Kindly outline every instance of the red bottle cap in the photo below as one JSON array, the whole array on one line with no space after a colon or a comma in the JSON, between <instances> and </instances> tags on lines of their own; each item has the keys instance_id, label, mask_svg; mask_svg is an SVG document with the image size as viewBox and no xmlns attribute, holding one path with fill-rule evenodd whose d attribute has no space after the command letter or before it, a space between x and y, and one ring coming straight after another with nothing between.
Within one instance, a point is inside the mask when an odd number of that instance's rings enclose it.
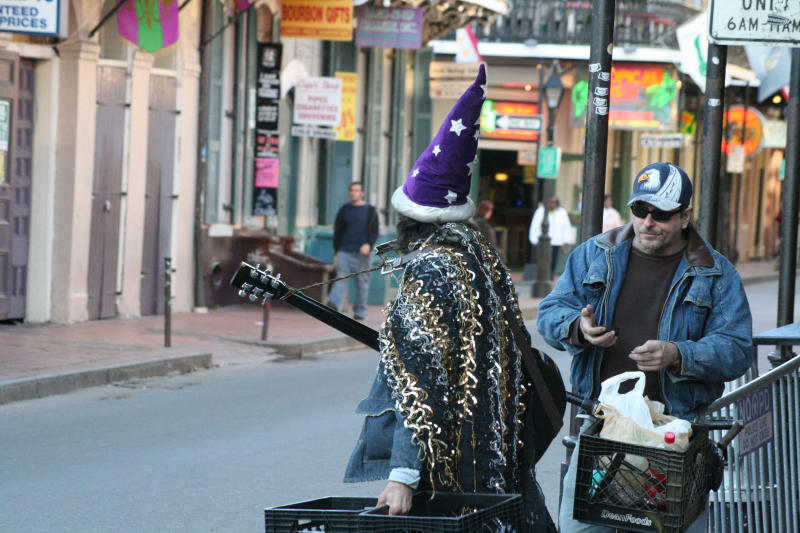
<instances>
[{"instance_id":1,"label":"red bottle cap","mask_svg":"<svg viewBox=\"0 0 800 533\"><path fill-rule=\"evenodd\" d=\"M675 434L672 432L667 431L669 432L665 432L664 439L665 443L670 444L674 443L675 441Z\"/></svg>"}]
</instances>

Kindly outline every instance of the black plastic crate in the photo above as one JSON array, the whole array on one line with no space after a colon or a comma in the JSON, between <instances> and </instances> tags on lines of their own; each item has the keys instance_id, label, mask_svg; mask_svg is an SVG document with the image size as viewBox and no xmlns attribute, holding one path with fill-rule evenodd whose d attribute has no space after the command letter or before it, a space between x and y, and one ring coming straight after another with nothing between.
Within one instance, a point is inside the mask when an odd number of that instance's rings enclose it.
<instances>
[{"instance_id":1,"label":"black plastic crate","mask_svg":"<svg viewBox=\"0 0 800 533\"><path fill-rule=\"evenodd\" d=\"M645 532L681 533L688 528L707 506L709 488L706 475L707 468L708 430L702 426L693 426L693 436L687 449L682 452L635 445L601 438L596 435L602 425L596 424L580 437L573 517L583 522L615 527L627 530Z\"/></svg>"},{"instance_id":2,"label":"black plastic crate","mask_svg":"<svg viewBox=\"0 0 800 533\"><path fill-rule=\"evenodd\" d=\"M377 498L349 497L338 497L334 496L282 506L265 509L266 533L307 532L315 532L320 531L340 533L355 533L359 531L357 523L357 515L367 509L373 509L377 503Z\"/></svg>"},{"instance_id":3,"label":"black plastic crate","mask_svg":"<svg viewBox=\"0 0 800 533\"><path fill-rule=\"evenodd\" d=\"M523 532L523 504L521 494L471 494L432 492L421 491L413 495L411 508L408 514L400 516L388 516L388 507L384 506L361 513L358 518L359 532L364 533L517 533Z\"/></svg>"}]
</instances>

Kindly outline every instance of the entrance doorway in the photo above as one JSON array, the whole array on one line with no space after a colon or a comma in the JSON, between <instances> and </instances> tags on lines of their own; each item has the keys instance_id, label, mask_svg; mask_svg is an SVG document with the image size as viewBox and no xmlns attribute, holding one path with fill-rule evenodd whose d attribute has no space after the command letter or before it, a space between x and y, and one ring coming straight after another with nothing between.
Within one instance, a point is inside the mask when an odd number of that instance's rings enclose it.
<instances>
[{"instance_id":1,"label":"entrance doorway","mask_svg":"<svg viewBox=\"0 0 800 533\"><path fill-rule=\"evenodd\" d=\"M530 246L528 242L528 231L534 208L535 175L534 167L522 166L517 163L518 152L514 150L492 150L482 149L479 157L480 169L479 200L491 200L494 205L493 215L490 221L498 235L498 249L505 263L513 268L518 268L528 262Z\"/></svg>"},{"instance_id":2,"label":"entrance doorway","mask_svg":"<svg viewBox=\"0 0 800 533\"><path fill-rule=\"evenodd\" d=\"M28 60L20 60L16 54L0 52L0 320L18 320L24 318L25 312L28 252L30 235L31 175L32 163L34 72L35 64Z\"/></svg>"}]
</instances>

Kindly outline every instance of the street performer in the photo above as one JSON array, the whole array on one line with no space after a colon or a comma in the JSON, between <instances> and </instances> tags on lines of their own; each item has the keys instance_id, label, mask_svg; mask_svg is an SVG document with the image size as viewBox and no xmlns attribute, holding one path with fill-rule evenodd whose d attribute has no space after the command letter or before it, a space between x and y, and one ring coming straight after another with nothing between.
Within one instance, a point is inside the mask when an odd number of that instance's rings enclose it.
<instances>
[{"instance_id":1,"label":"street performer","mask_svg":"<svg viewBox=\"0 0 800 533\"><path fill-rule=\"evenodd\" d=\"M414 164L404 185L394 192L391 204L398 214L396 247L405 264L398 290L380 332L380 357L377 374L368 397L356 409L367 417L346 471L345 482L390 479L377 503L387 504L391 515L408 513L413 489L454 492L487 493L523 493L527 523L533 532L556 531L535 476L532 417L525 415L526 394L533 389L511 329L504 316L504 308L511 309L529 342L509 273L498 254L482 234L468 223L476 209L469 195L472 175L475 169L481 107L486 95L486 78L483 64L476 79L451 110L429 147Z\"/></svg>"}]
</instances>

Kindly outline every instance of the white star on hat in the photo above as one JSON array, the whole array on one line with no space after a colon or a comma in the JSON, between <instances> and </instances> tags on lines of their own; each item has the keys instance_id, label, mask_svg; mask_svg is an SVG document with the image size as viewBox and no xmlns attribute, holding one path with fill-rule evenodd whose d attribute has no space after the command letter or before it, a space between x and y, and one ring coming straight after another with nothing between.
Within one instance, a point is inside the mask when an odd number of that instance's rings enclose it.
<instances>
[{"instance_id":1,"label":"white star on hat","mask_svg":"<svg viewBox=\"0 0 800 533\"><path fill-rule=\"evenodd\" d=\"M460 132L467 128L463 124L461 119L456 120L451 120L451 127L449 131L452 132L456 133L456 135L460 137Z\"/></svg>"},{"instance_id":2,"label":"white star on hat","mask_svg":"<svg viewBox=\"0 0 800 533\"><path fill-rule=\"evenodd\" d=\"M438 154L442 151L439 144L435 145L432 151L433 155L438 157Z\"/></svg>"},{"instance_id":3,"label":"white star on hat","mask_svg":"<svg viewBox=\"0 0 800 533\"><path fill-rule=\"evenodd\" d=\"M474 135L474 139L477 140L479 139L480 135L480 130L479 128L475 131Z\"/></svg>"},{"instance_id":4,"label":"white star on hat","mask_svg":"<svg viewBox=\"0 0 800 533\"><path fill-rule=\"evenodd\" d=\"M484 85L480 85L480 87L483 91L483 98L485 99L487 95L487 93L486 84L482 84Z\"/></svg>"},{"instance_id":5,"label":"white star on hat","mask_svg":"<svg viewBox=\"0 0 800 533\"><path fill-rule=\"evenodd\" d=\"M448 202L449 203L453 203L457 198L457 193L451 190L448 190L448 194L444 197Z\"/></svg>"},{"instance_id":6,"label":"white star on hat","mask_svg":"<svg viewBox=\"0 0 800 533\"><path fill-rule=\"evenodd\" d=\"M476 166L477 160L477 154L476 154L474 159L469 163L465 164L469 169L468 175L472 176L474 169L475 164Z\"/></svg>"},{"instance_id":7,"label":"white star on hat","mask_svg":"<svg viewBox=\"0 0 800 533\"><path fill-rule=\"evenodd\" d=\"M418 168L415 168L412 174L413 177L416 177L419 173L420 172Z\"/></svg>"}]
</instances>

